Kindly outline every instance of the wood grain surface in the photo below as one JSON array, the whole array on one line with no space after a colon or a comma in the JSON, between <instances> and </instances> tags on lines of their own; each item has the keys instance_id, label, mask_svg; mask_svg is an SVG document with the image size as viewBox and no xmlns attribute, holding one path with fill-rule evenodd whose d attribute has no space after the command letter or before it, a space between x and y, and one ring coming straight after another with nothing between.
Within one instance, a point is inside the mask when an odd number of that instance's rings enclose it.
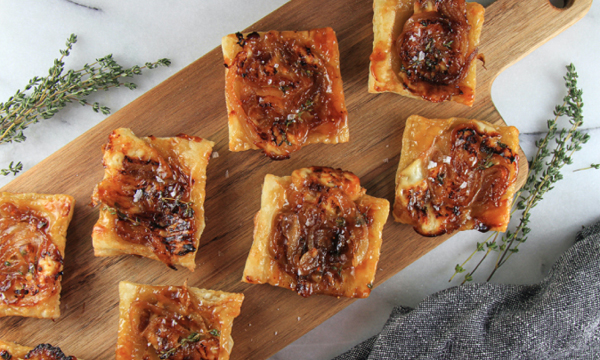
<instances>
[{"instance_id":1,"label":"wood grain surface","mask_svg":"<svg viewBox=\"0 0 600 360\"><path fill-rule=\"evenodd\" d=\"M453 103L433 104L388 93L375 95L367 93L368 64L372 46L372 2L367 0L293 0L246 30L301 30L331 26L337 33L341 55L341 66L350 124L350 143L336 145L309 145L285 161L272 161L257 151L234 153L228 151L227 116L224 95L224 70L220 47L213 50L116 113L4 187L2 191L70 194L76 198L77 204L68 235L62 293L61 317L55 321L13 317L0 319L0 339L33 345L46 341L59 345L68 353L86 359L114 359L118 320L118 282L122 280L151 284L181 284L187 279L191 286L244 293L246 297L240 316L235 320L233 334L235 343L232 359L263 359L275 353L349 304L352 300L318 296L304 299L292 291L267 285L250 285L239 282L252 241L253 218L260 206L261 187L265 174L288 175L295 169L313 165L339 167L357 174L370 195L385 198L394 203L394 177L398 162L405 119L413 113L432 118L459 116L499 123L503 122L492 101L490 93L493 81L500 72L583 17L593 0L571 0L565 9L556 9L546 0L498 0L487 8L480 48L486 59L487 70L478 64L476 101L472 108ZM101 145L107 141L108 134L117 127L129 127L138 135L172 136L182 132L214 140L219 157L209 162L205 205L207 224L196 259L198 266L194 273L184 269L173 271L157 261L131 256L97 258L93 256L91 232L99 211L89 205L93 188L103 177ZM390 215L383 234L383 245L376 285L386 280L448 238L422 238L409 226L394 223ZM527 169L524 156L521 169Z\"/></svg>"}]
</instances>

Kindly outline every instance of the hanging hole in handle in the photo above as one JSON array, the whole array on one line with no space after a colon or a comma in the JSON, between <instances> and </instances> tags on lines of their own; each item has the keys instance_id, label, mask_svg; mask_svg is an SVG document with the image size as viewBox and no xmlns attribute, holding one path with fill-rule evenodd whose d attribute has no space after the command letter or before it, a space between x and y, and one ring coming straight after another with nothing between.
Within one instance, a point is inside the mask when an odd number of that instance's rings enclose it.
<instances>
[{"instance_id":1,"label":"hanging hole in handle","mask_svg":"<svg viewBox=\"0 0 600 360\"><path fill-rule=\"evenodd\" d=\"M556 8L560 9L564 9L568 7L572 4L573 0L549 0L550 4Z\"/></svg>"}]
</instances>

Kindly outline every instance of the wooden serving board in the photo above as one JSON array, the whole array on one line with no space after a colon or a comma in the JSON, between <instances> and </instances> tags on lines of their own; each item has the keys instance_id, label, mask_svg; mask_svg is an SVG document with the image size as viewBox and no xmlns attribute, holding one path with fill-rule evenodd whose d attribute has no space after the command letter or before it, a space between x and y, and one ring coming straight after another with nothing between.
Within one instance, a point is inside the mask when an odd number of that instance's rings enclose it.
<instances>
[{"instance_id":1,"label":"wooden serving board","mask_svg":"<svg viewBox=\"0 0 600 360\"><path fill-rule=\"evenodd\" d=\"M241 314L235 321L233 359L263 359L275 353L349 304L352 300L318 296L305 299L291 291L266 285L250 285L240 282L245 261L252 242L253 218L260 206L261 187L265 174L288 175L296 168L317 165L337 167L351 171L358 175L368 194L388 199L392 204L394 197L394 178L398 162L405 119L412 113L435 119L457 116L504 123L493 104L490 93L492 82L500 72L583 17L593 0L571 0L565 9L556 9L546 0L498 0L487 8L480 49L485 56L487 69L477 65L477 97L473 108L451 103L433 104L392 94L368 94L367 87L369 56L372 50L372 0L293 0L246 30L299 30L331 26L337 33L341 55L341 66L350 124L351 142L338 145L311 145L294 154L291 160L275 162L256 151L232 153L228 150L227 116L224 95L224 73L221 48L215 49L142 96L4 187L2 191L70 194L76 198L77 204L68 235L62 293L62 315L57 321L11 317L0 319L0 339L19 342L27 346L50 341L82 359L114 359L118 319L118 282L124 280L152 284L181 284L187 279L191 286L244 293L246 297ZM197 257L197 270L192 273L185 269L173 271L157 261L131 256L97 258L93 256L91 237L92 227L98 217L98 210L89 206L92 189L103 177L101 146L111 131L119 127L129 127L138 135L172 136L182 132L214 140L219 157L209 162L205 205L207 222ZM410 226L393 223L391 216L384 230L382 252L376 284L381 283L444 241L448 237L424 238L416 234ZM522 157L522 174L526 173L526 160Z\"/></svg>"}]
</instances>

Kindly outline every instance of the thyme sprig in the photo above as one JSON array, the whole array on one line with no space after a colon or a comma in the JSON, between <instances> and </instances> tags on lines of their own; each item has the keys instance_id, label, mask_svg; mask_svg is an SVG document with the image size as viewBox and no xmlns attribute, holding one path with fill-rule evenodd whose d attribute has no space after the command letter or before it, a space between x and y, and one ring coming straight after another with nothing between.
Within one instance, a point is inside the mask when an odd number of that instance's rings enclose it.
<instances>
[{"instance_id":1,"label":"thyme sprig","mask_svg":"<svg viewBox=\"0 0 600 360\"><path fill-rule=\"evenodd\" d=\"M194 202L192 201L187 202L181 200L181 196L177 196L176 198L164 197L162 196L158 199L162 202L166 204L169 204L169 202L173 202L173 206L179 206L182 211L182 215L185 217L189 218L193 217L195 212L194 212L193 208Z\"/></svg>"},{"instance_id":2,"label":"thyme sprig","mask_svg":"<svg viewBox=\"0 0 600 360\"><path fill-rule=\"evenodd\" d=\"M555 183L564 178L560 171L563 166L572 164L572 155L582 147L589 139L589 135L578 131L583 123L583 112L582 90L577 88L577 80L578 76L574 65L570 64L567 68L567 73L564 78L567 93L563 100L563 104L555 107L554 114L555 118L547 121L548 131L546 136L535 143L538 150L528 165L530 169L525 185L516 193L511 215L518 211L521 213L519 223L513 231L508 231L501 236L499 232L492 233L483 243L477 243L477 249L461 264L457 264L450 281L458 274L466 272L462 283L473 280L473 274L492 251L499 252L494 267L487 279L488 282L500 267L506 263L511 256L519 251L519 245L525 242L531 230L529 226L531 211L539 202L547 192L553 189ZM467 272L465 266L479 252L485 252L473 270ZM570 126L558 130L558 120L564 116L568 117ZM550 149L550 144L554 144L554 149Z\"/></svg>"},{"instance_id":3,"label":"thyme sprig","mask_svg":"<svg viewBox=\"0 0 600 360\"><path fill-rule=\"evenodd\" d=\"M14 161L11 161L8 168L0 170L0 175L5 176L9 175L11 173L14 175L21 171L23 166L21 162L19 162L16 164L14 164Z\"/></svg>"},{"instance_id":4,"label":"thyme sprig","mask_svg":"<svg viewBox=\"0 0 600 360\"><path fill-rule=\"evenodd\" d=\"M133 90L138 86L132 82L124 82L123 79L142 74L142 69L153 69L159 66L169 66L171 61L165 58L152 62L147 62L144 66L135 65L129 68L125 68L117 63L110 54L97 60L91 64L85 64L80 70L69 70L65 72L65 64L63 60L68 56L77 40L77 35L71 34L66 43L66 48L60 51L61 57L55 60L46 77L33 77L23 90L19 90L4 103L0 103L0 144L26 141L23 130L43 119L48 119L52 117L69 103L74 102L89 106L96 112L100 112L106 115L110 114L110 109L96 102L91 103L87 101L86 97L99 90L106 90L110 88L123 86ZM16 174L22 170L22 163L11 162L8 168L0 170L0 175Z\"/></svg>"},{"instance_id":5,"label":"thyme sprig","mask_svg":"<svg viewBox=\"0 0 600 360\"><path fill-rule=\"evenodd\" d=\"M167 351L161 353L159 356L160 359L167 359L178 351L178 349L185 345L189 343L194 343L198 342L202 339L202 335L196 332L192 332L189 336L185 338L181 338L179 342L176 346L172 348Z\"/></svg>"},{"instance_id":6,"label":"thyme sprig","mask_svg":"<svg viewBox=\"0 0 600 360\"><path fill-rule=\"evenodd\" d=\"M586 170L593 169L600 169L600 164L591 164L589 167L583 168L578 169L574 170L574 172Z\"/></svg>"}]
</instances>

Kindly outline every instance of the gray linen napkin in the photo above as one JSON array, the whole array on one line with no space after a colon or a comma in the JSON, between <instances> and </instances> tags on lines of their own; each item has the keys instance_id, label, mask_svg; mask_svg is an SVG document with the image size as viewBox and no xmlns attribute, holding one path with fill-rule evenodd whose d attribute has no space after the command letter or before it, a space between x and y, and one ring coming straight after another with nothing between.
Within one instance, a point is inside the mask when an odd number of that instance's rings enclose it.
<instances>
[{"instance_id":1,"label":"gray linen napkin","mask_svg":"<svg viewBox=\"0 0 600 360\"><path fill-rule=\"evenodd\" d=\"M368 339L334 360L415 359L565 359L600 358L600 222L582 230L573 246L559 258L543 281L536 285L470 284L441 291L426 298L414 309L403 307L395 308L380 334Z\"/></svg>"}]
</instances>

